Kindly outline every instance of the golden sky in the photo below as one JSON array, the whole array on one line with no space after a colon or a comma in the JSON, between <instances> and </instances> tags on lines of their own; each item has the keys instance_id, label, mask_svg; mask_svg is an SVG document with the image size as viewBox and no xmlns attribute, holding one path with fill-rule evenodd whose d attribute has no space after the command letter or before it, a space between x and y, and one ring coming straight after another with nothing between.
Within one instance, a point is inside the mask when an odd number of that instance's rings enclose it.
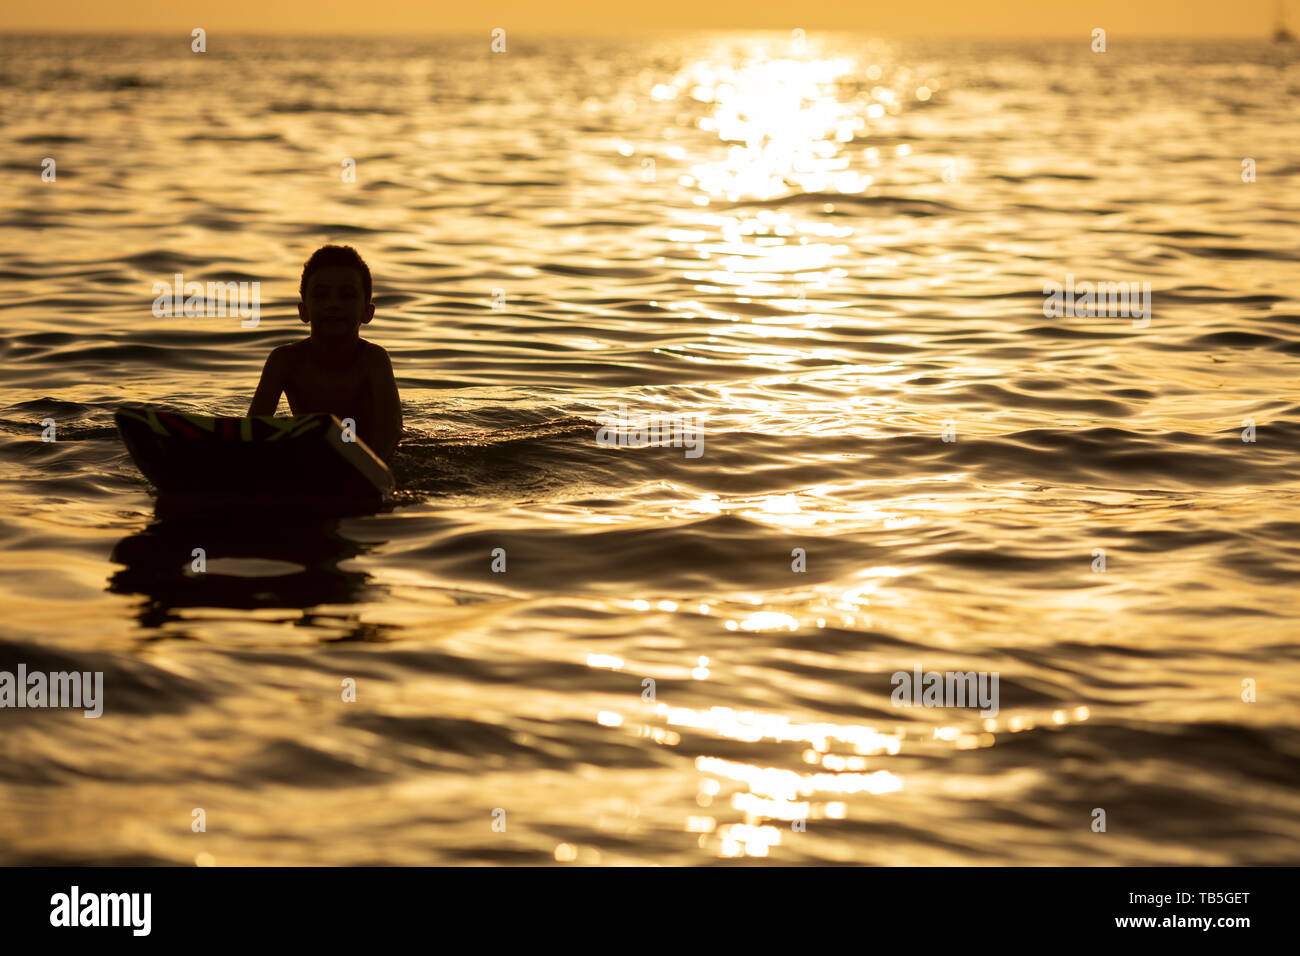
<instances>
[{"instance_id":1,"label":"golden sky","mask_svg":"<svg viewBox=\"0 0 1300 956\"><path fill-rule=\"evenodd\" d=\"M1112 44L1126 36L1185 36L1263 38L1270 34L1275 14L1274 0L898 0L821 0L806 5L780 0L409 0L47 0L5 3L0 11L0 30L186 32L199 25L209 32L454 33L487 33L496 26L519 35L554 33L626 33L641 29L669 29L681 27L827 30L848 29L907 36L1087 36L1094 27L1104 27ZM1289 19L1294 32L1300 25L1300 0L1288 0Z\"/></svg>"}]
</instances>

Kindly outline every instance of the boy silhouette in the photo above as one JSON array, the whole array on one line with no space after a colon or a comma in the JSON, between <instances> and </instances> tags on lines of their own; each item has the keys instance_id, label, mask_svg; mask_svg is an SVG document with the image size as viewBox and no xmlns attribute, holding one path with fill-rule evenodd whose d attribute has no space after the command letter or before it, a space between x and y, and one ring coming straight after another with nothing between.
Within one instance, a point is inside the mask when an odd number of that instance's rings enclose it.
<instances>
[{"instance_id":1,"label":"boy silhouette","mask_svg":"<svg viewBox=\"0 0 1300 956\"><path fill-rule=\"evenodd\" d=\"M323 412L354 420L357 437L387 463L391 461L402 432L401 404L389 356L382 347L359 338L359 327L372 321L374 313L371 271L351 246L325 245L314 252L305 264L300 281L299 317L311 330L308 338L272 349L265 364L247 415L275 415L283 391L294 415Z\"/></svg>"}]
</instances>

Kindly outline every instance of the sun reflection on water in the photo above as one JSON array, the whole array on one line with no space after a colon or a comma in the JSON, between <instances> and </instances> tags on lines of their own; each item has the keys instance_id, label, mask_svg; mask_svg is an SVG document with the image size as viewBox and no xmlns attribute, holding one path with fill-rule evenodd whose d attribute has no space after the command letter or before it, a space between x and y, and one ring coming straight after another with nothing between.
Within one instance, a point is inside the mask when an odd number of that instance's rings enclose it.
<instances>
[{"instance_id":1,"label":"sun reflection on water","mask_svg":"<svg viewBox=\"0 0 1300 956\"><path fill-rule=\"evenodd\" d=\"M887 81L881 62L889 52L876 42L860 56L819 56L800 47L792 54L768 55L766 46L756 41L735 58L722 54L694 62L668 83L657 84L650 93L653 100L706 104L710 111L694 121L699 131L714 133L726 148L721 156L696 162L676 144L667 155L691 163L675 179L699 213L668 232L668 241L690 247L692 257L711 267L683 272L703 299L683 304L688 312L736 323L719 296L732 295L743 313L752 301L763 306L740 331L762 338L782 334L775 326L806 329L830 327L826 313L845 306L833 300L834 287L849 276L843 264L855 229L842 221L821 220L817 215L834 213L834 196L860 197L875 185L881 164L879 147L861 143L878 132L874 128L900 112L907 96L905 75ZM811 196L813 207L716 210L718 204L768 203ZM774 352L760 358L776 366L790 365L790 358ZM937 87L938 80L928 82L923 100Z\"/></svg>"},{"instance_id":2,"label":"sun reflection on water","mask_svg":"<svg viewBox=\"0 0 1300 956\"><path fill-rule=\"evenodd\" d=\"M745 743L796 742L807 744L800 757L810 770L771 766L705 754L695 757L695 767L702 775L696 801L701 808L711 808L723 791L723 780L745 787L730 794L729 806L743 816L741 822L721 822L716 815L688 814L684 824L685 831L697 834L700 849L712 849L721 857L766 856L782 841L782 829L767 822L779 821L797 832L811 819L847 820L850 804L834 797L878 797L903 791L905 783L903 774L871 764L899 756L908 733L900 728L884 730L869 726L828 722L800 723L780 714L738 710L721 706L702 709L654 703L652 714L667 726L641 725L639 735L671 748L682 744L682 735L672 727ZM929 739L914 738L913 749L918 753L929 752L936 743L959 751L994 747L1000 721L986 718L980 726L935 725ZM1058 730L1071 721L1086 721L1091 713L1082 705L1069 711L1057 709L1040 721L1031 714L1010 715L1005 721L1005 732L1018 733L1034 729ZM624 725L623 717L604 711L596 719L602 725L615 729Z\"/></svg>"},{"instance_id":3,"label":"sun reflection on water","mask_svg":"<svg viewBox=\"0 0 1300 956\"><path fill-rule=\"evenodd\" d=\"M688 179L711 198L734 202L743 197L768 199L786 194L792 185L804 192L860 193L872 183L872 177L853 170L841 147L866 130L870 106L863 110L859 102L841 100L836 88L839 80L857 75L861 68L853 58L837 57L822 59L756 59L739 68L702 62L695 64L681 82L693 82L688 95L714 107L712 115L699 119L699 129L713 132L730 145L725 160L692 166ZM891 91L877 86L881 116L895 97Z\"/></svg>"},{"instance_id":4,"label":"sun reflection on water","mask_svg":"<svg viewBox=\"0 0 1300 956\"><path fill-rule=\"evenodd\" d=\"M887 143L901 110L929 100L941 86L935 77L920 83L885 66L890 56L877 45L859 56L774 55L753 47L738 59L721 56L698 61L650 92L654 102L707 106L694 124L724 144L706 158L675 144L664 155L682 163L674 180L687 196L666 239L677 246L695 296L676 303L690 318L725 324L728 336L753 337L754 347L702 341L683 354L692 361L749 360L782 375L819 376L808 360L824 361L844 377L847 368L836 348L808 344L808 329L830 330L848 323L906 346L905 336L851 310L852 298L838 290L852 269L878 273L898 267L886 257L868 263L846 261L861 220L837 215L837 196L852 204L877 193L893 171L885 164L911 155L910 143ZM788 767L704 753L694 759L701 778L695 803L706 809L725 801L741 818L726 820L716 811L688 814L683 827L721 857L765 857L782 844L783 830L812 819L847 819L853 799L882 797L905 789L901 768L880 765L901 755L907 732L900 728L826 722L802 723L784 714L671 705L651 699L652 719L641 726L640 735L674 748L690 733L744 744L795 743ZM782 610L769 606L770 594L744 592L704 606L647 596L629 602L634 610L710 614L738 638L741 634L859 625L867 609L896 598L898 580L914 570L881 565L809 591ZM669 505L672 516L734 514L749 521L797 533L852 528L892 531L925 523L913 504L843 500L835 488L819 486L802 491L750 496L689 495ZM1001 721L928 727L908 743L918 753L938 748L961 750L994 746L998 732L1018 733L1036 726L1034 715L1009 713ZM709 681L719 665L700 655L686 671L697 682ZM900 377L911 373L902 366L854 368L862 375ZM807 426L837 435L845 408L837 408L827 421ZM622 670L625 662L592 654L588 666ZM597 720L609 728L626 727L622 718L603 711ZM763 398L740 394L735 403L741 413ZM1041 724L1060 727L1070 717L1060 710ZM869 399L848 407L858 417L871 411Z\"/></svg>"}]
</instances>

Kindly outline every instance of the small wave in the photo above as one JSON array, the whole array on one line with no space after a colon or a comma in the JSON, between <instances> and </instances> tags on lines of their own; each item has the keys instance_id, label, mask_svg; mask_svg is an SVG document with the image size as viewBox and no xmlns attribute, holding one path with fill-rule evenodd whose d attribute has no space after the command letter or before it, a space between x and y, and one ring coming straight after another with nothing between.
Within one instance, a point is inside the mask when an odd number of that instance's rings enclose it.
<instances>
[{"instance_id":1,"label":"small wave","mask_svg":"<svg viewBox=\"0 0 1300 956\"><path fill-rule=\"evenodd\" d=\"M866 196L841 193L817 192L798 192L784 196L762 200L740 200L727 204L727 208L761 207L776 208L793 205L832 205L840 212L848 210L893 212L908 216L922 217L952 214L962 211L958 206L938 201L888 195Z\"/></svg>"}]
</instances>

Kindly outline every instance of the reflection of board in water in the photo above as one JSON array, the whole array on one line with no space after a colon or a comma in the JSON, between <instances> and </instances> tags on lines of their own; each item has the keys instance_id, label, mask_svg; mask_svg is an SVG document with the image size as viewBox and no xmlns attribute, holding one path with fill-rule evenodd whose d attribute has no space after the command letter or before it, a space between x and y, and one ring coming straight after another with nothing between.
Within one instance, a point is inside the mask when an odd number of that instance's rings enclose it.
<instances>
[{"instance_id":1,"label":"reflection of board in water","mask_svg":"<svg viewBox=\"0 0 1300 956\"><path fill-rule=\"evenodd\" d=\"M318 413L287 418L263 416L249 418L200 416L170 412L147 406L119 408L114 417L129 454L144 475L159 491L159 509L173 510L275 507L281 509L352 513L376 509L390 497L396 485L388 467L360 440L346 440L342 426L335 416Z\"/></svg>"},{"instance_id":2,"label":"reflection of board in water","mask_svg":"<svg viewBox=\"0 0 1300 956\"><path fill-rule=\"evenodd\" d=\"M235 511L165 516L116 543L110 560L123 566L109 578L108 588L112 593L144 596L133 611L142 627L157 627L176 622L197 620L194 609L206 609L203 614L220 617L220 609L282 608L302 611L298 623L328 624L362 639L372 639L387 627L365 628L346 607L373 597L371 574L348 563L376 547L373 542L357 542L340 533L338 518L310 516L298 521L288 515L273 521ZM204 563L201 574L195 566L195 547L202 547Z\"/></svg>"}]
</instances>

